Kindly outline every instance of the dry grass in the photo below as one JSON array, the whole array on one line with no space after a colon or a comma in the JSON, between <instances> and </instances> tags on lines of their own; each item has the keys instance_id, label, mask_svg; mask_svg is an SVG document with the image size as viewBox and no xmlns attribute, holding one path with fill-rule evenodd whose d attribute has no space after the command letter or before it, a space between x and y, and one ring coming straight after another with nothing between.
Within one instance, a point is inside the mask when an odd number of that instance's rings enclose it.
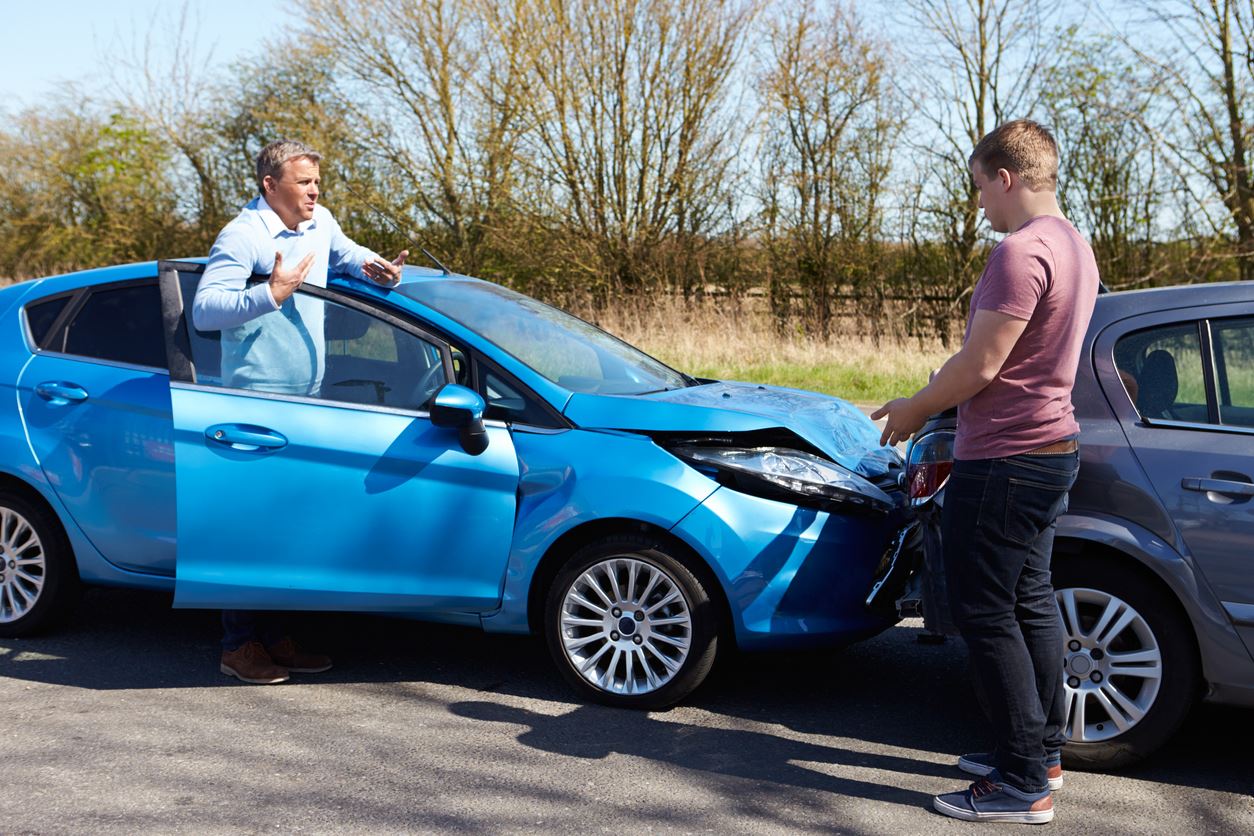
<instances>
[{"instance_id":1,"label":"dry grass","mask_svg":"<svg viewBox=\"0 0 1254 836\"><path fill-rule=\"evenodd\" d=\"M685 306L681 302L662 299L647 307L630 307L601 312L593 319L603 328L674 367L699 377L748 381L821 391L860 403L877 403L911 393L927 382L929 371L939 366L953 352L936 340L883 338L878 345L869 337L854 335L838 336L824 342L797 332L780 336L766 312L743 305L737 308L714 302Z\"/></svg>"}]
</instances>

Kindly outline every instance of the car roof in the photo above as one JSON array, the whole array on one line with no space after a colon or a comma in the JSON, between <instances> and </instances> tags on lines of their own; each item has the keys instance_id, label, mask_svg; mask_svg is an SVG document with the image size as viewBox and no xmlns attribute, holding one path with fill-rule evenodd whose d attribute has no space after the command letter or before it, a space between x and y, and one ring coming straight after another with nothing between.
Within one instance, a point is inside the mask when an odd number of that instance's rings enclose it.
<instances>
[{"instance_id":1,"label":"car roof","mask_svg":"<svg viewBox=\"0 0 1254 836\"><path fill-rule=\"evenodd\" d=\"M1221 282L1119 291L1101 294L1097 298L1093 319L1095 325L1104 325L1132 315L1182 308L1242 302L1254 300L1254 282Z\"/></svg>"},{"instance_id":2,"label":"car roof","mask_svg":"<svg viewBox=\"0 0 1254 836\"><path fill-rule=\"evenodd\" d=\"M106 267L94 268L30 279L13 283L9 287L24 295L41 285L46 285L40 293L63 291L84 286L89 286L156 276L158 271L158 260L150 260ZM407 282L454 278L461 279L471 279L457 274L447 274L433 268L405 265L403 281ZM204 255L198 257L162 259L187 264L205 264L209 260Z\"/></svg>"}]
</instances>

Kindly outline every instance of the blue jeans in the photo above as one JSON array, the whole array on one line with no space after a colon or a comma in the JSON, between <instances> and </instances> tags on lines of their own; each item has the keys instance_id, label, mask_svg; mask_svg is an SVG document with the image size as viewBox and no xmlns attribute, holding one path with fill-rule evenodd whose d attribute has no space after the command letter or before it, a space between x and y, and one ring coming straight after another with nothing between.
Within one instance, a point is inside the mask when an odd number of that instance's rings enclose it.
<instances>
[{"instance_id":1,"label":"blue jeans","mask_svg":"<svg viewBox=\"0 0 1254 836\"><path fill-rule=\"evenodd\" d=\"M968 647L977 694L994 731L998 769L1006 781L1026 793L1046 790L1045 752L1059 750L1065 741L1065 693L1062 683L1063 635L1050 577L1050 563L1057 517L1067 508L1067 496L1078 471L1078 452L1058 455L1020 455L1000 459L956 461L945 494L942 521L945 572L954 619Z\"/></svg>"},{"instance_id":2,"label":"blue jeans","mask_svg":"<svg viewBox=\"0 0 1254 836\"><path fill-rule=\"evenodd\" d=\"M274 613L263 611L251 611L223 610L222 614L223 634L221 644L223 651L235 651L249 641L258 641L268 646L280 641L286 634L280 617Z\"/></svg>"}]
</instances>

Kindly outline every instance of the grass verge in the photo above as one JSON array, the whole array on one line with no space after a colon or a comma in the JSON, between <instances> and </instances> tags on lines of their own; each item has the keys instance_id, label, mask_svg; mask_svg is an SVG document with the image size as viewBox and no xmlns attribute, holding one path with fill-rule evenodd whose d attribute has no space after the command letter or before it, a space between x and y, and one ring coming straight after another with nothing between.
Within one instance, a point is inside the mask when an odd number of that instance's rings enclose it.
<instances>
[{"instance_id":1,"label":"grass verge","mask_svg":"<svg viewBox=\"0 0 1254 836\"><path fill-rule=\"evenodd\" d=\"M912 393L927 382L929 372L944 362L954 349L944 347L939 340L881 339L851 335L836 335L825 341L797 333L779 334L766 314L750 310L721 308L710 304L688 307L664 301L646 309L606 311L596 318L599 325L673 367L699 377L736 380L819 391L859 403L874 404Z\"/></svg>"}]
</instances>

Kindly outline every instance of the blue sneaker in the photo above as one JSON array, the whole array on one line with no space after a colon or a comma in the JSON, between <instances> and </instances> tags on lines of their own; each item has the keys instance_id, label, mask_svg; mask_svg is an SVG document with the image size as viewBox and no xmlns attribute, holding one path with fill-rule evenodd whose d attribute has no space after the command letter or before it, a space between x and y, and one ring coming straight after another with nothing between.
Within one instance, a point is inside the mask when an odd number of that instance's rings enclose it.
<instances>
[{"instance_id":1,"label":"blue sneaker","mask_svg":"<svg viewBox=\"0 0 1254 836\"><path fill-rule=\"evenodd\" d=\"M977 776L986 776L996 768L996 758L994 753L988 752L963 754L958 761L958 767L964 772ZM1052 791L1060 790L1064 785L1060 751L1046 752L1045 763L1048 782L1048 788Z\"/></svg>"},{"instance_id":2,"label":"blue sneaker","mask_svg":"<svg viewBox=\"0 0 1254 836\"><path fill-rule=\"evenodd\" d=\"M1001 781L999 773L995 770L988 775L979 779L964 791L944 794L934 797L933 806L939 813L962 820L1036 824L1042 824L1052 821L1054 814L1052 795L1048 789L1037 793L1025 793Z\"/></svg>"}]
</instances>

